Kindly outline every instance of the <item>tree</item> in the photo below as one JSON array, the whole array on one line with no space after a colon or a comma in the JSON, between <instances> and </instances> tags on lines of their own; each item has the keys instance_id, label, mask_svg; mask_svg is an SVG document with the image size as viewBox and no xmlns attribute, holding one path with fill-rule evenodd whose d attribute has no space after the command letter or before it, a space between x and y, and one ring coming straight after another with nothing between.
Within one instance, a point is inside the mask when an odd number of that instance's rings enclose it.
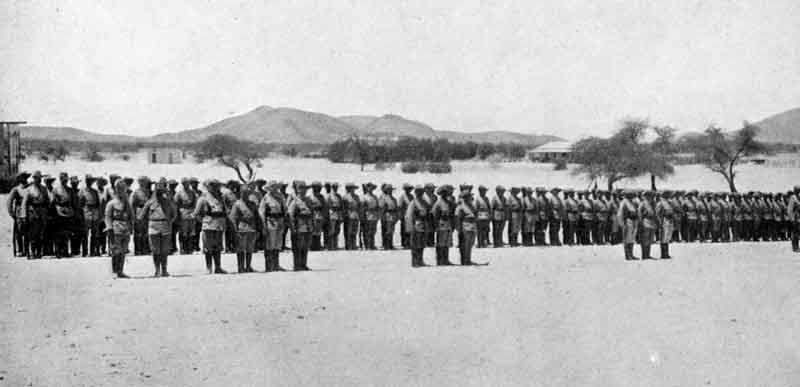
<instances>
[{"instance_id":1,"label":"tree","mask_svg":"<svg viewBox=\"0 0 800 387\"><path fill-rule=\"evenodd\" d=\"M39 159L45 161L52 161L54 165L58 161L65 161L66 156L70 154L69 150L62 144L56 145L48 145L44 150L40 151Z\"/></svg>"},{"instance_id":2,"label":"tree","mask_svg":"<svg viewBox=\"0 0 800 387\"><path fill-rule=\"evenodd\" d=\"M255 169L261 167L261 160L263 156L259 153L256 145L250 142L240 140L230 135L217 134L209 137L205 140L199 143L198 150L195 156L199 161L210 160L215 160L221 165L225 166L234 170L239 180L243 183L250 183L255 180L256 173Z\"/></svg>"},{"instance_id":3,"label":"tree","mask_svg":"<svg viewBox=\"0 0 800 387\"><path fill-rule=\"evenodd\" d=\"M694 140L694 149L696 157L709 169L722 175L728 183L731 192L738 192L735 185L736 167L741 162L743 157L765 152L767 147L755 139L760 130L757 126L745 121L742 128L731 135L724 133L722 129L714 125L709 126L705 131L704 135Z\"/></svg>"},{"instance_id":4,"label":"tree","mask_svg":"<svg viewBox=\"0 0 800 387\"><path fill-rule=\"evenodd\" d=\"M90 143L85 151L84 155L84 159L91 162L101 162L105 159L100 153L99 146L93 143Z\"/></svg>"},{"instance_id":5,"label":"tree","mask_svg":"<svg viewBox=\"0 0 800 387\"><path fill-rule=\"evenodd\" d=\"M666 160L655 156L650 145L642 142L649 125L646 120L630 119L622 122L620 127L614 135L607 139L595 137L590 137L579 141L573 145L573 161L580 165L571 172L576 175L584 175L591 180L606 178L608 190L612 190L615 183L621 180L635 178L649 173L662 178L671 173L672 168Z\"/></svg>"},{"instance_id":6,"label":"tree","mask_svg":"<svg viewBox=\"0 0 800 387\"><path fill-rule=\"evenodd\" d=\"M657 137L650 145L650 149L653 154L653 164L648 166L651 176L651 189L655 191L657 189L656 184L656 178L665 179L667 175L674 174L674 168L670 162L670 158L677 150L675 142L675 137L676 129L669 126L653 126L652 128Z\"/></svg>"}]
</instances>

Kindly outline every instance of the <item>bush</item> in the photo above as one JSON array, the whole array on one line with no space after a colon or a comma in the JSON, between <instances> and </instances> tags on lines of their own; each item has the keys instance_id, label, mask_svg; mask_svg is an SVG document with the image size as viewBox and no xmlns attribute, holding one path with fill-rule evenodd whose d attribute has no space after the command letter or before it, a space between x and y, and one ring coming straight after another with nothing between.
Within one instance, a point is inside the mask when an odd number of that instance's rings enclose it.
<instances>
[{"instance_id":1,"label":"bush","mask_svg":"<svg viewBox=\"0 0 800 387\"><path fill-rule=\"evenodd\" d=\"M119 156L120 159L124 161L130 161L131 157L131 155L127 154L123 154Z\"/></svg>"},{"instance_id":2,"label":"bush","mask_svg":"<svg viewBox=\"0 0 800 387\"><path fill-rule=\"evenodd\" d=\"M556 160L554 164L554 170L559 171L568 169L567 168L567 163L566 159L558 159L560 160Z\"/></svg>"},{"instance_id":3,"label":"bush","mask_svg":"<svg viewBox=\"0 0 800 387\"><path fill-rule=\"evenodd\" d=\"M395 165L394 163L386 162L377 162L375 165L375 170L377 171L381 171L394 169Z\"/></svg>"},{"instance_id":4,"label":"bush","mask_svg":"<svg viewBox=\"0 0 800 387\"><path fill-rule=\"evenodd\" d=\"M408 161L410 162L405 162L401 164L401 171L404 173L416 173L424 169L423 167L424 167L420 162L414 161Z\"/></svg>"},{"instance_id":5,"label":"bush","mask_svg":"<svg viewBox=\"0 0 800 387\"><path fill-rule=\"evenodd\" d=\"M426 170L431 173L438 174L446 174L452 172L452 167L449 162L431 162L426 165Z\"/></svg>"},{"instance_id":6,"label":"bush","mask_svg":"<svg viewBox=\"0 0 800 387\"><path fill-rule=\"evenodd\" d=\"M505 160L503 160L503 156L500 154L495 153L485 158L486 161L488 162L489 168L494 169L498 169L501 167L501 163Z\"/></svg>"}]
</instances>

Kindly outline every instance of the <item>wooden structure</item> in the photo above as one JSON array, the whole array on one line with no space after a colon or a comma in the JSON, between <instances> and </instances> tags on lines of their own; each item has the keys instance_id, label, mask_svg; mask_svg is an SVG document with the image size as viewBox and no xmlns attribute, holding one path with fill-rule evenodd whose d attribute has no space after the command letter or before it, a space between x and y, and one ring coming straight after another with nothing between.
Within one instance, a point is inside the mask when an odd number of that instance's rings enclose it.
<instances>
[{"instance_id":1,"label":"wooden structure","mask_svg":"<svg viewBox=\"0 0 800 387\"><path fill-rule=\"evenodd\" d=\"M2 158L0 158L0 178L7 179L12 177L19 173L20 162L22 157L20 143L20 133L17 125L28 123L24 121L0 121L0 152L2 152Z\"/></svg>"}]
</instances>

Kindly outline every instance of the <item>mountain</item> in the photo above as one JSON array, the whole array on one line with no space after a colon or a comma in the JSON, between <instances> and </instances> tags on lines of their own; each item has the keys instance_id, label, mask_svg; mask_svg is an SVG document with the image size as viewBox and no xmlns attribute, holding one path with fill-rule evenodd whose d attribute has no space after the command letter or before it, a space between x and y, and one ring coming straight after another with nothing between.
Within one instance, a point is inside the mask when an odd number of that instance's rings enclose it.
<instances>
[{"instance_id":1,"label":"mountain","mask_svg":"<svg viewBox=\"0 0 800 387\"><path fill-rule=\"evenodd\" d=\"M420 122L407 119L397 115L388 114L380 117L368 116L344 116L338 118L360 131L363 135L401 137L402 136L424 138L437 137L437 132L429 126Z\"/></svg>"},{"instance_id":2,"label":"mountain","mask_svg":"<svg viewBox=\"0 0 800 387\"><path fill-rule=\"evenodd\" d=\"M190 142L199 141L215 134L227 134L238 138L260 143L284 143L288 144L311 143L329 143L341 138L359 133L356 129L341 120L319 113L310 112L289 108L273 108L266 106L261 106L247 113L222 120L205 127L174 133L161 134L151 137L151 141L174 142Z\"/></svg>"},{"instance_id":3,"label":"mountain","mask_svg":"<svg viewBox=\"0 0 800 387\"><path fill-rule=\"evenodd\" d=\"M21 139L50 140L56 140L78 142L133 142L137 141L137 137L125 135L115 135L101 134L75 128L69 127L33 126L20 126L20 135Z\"/></svg>"},{"instance_id":4,"label":"mountain","mask_svg":"<svg viewBox=\"0 0 800 387\"><path fill-rule=\"evenodd\" d=\"M760 141L774 143L800 144L800 108L796 108L766 118L754 124L761 128L758 138Z\"/></svg>"},{"instance_id":5,"label":"mountain","mask_svg":"<svg viewBox=\"0 0 800 387\"><path fill-rule=\"evenodd\" d=\"M257 143L302 144L328 144L346 137L356 135L368 137L392 137L444 138L454 142L466 142L517 143L532 146L536 146L551 141L558 141L563 139L553 136L545 135L532 135L503 131L468 133L449 131L436 131L429 125L392 114L380 116L358 115L335 117L319 113L284 107L277 108L262 106L245 113L227 118L204 127L146 137L140 137L121 135L106 135L69 127L21 126L22 139L37 139L64 140L82 142L114 142L183 143L196 142L217 134L225 134Z\"/></svg>"}]
</instances>

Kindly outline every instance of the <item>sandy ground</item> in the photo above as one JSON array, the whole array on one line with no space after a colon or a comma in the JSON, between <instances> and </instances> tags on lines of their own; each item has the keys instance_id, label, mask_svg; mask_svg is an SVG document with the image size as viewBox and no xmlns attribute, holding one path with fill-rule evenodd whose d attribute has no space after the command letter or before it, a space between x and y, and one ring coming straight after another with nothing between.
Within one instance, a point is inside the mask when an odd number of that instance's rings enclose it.
<instances>
[{"instance_id":1,"label":"sandy ground","mask_svg":"<svg viewBox=\"0 0 800 387\"><path fill-rule=\"evenodd\" d=\"M112 280L107 258L28 261L4 255L0 260L0 386L113 385L288 385L631 385L749 385L787 386L800 384L800 257L790 252L786 243L742 243L726 245L675 245L673 261L623 262L620 247L507 248L479 250L477 259L491 261L490 267L410 269L406 251L311 253L312 272L206 276L200 255L171 257L172 278L154 279L148 257L129 258L126 270L136 279ZM234 257L225 255L224 266L235 268ZM264 269L260 256L255 269Z\"/></svg>"}]
</instances>

